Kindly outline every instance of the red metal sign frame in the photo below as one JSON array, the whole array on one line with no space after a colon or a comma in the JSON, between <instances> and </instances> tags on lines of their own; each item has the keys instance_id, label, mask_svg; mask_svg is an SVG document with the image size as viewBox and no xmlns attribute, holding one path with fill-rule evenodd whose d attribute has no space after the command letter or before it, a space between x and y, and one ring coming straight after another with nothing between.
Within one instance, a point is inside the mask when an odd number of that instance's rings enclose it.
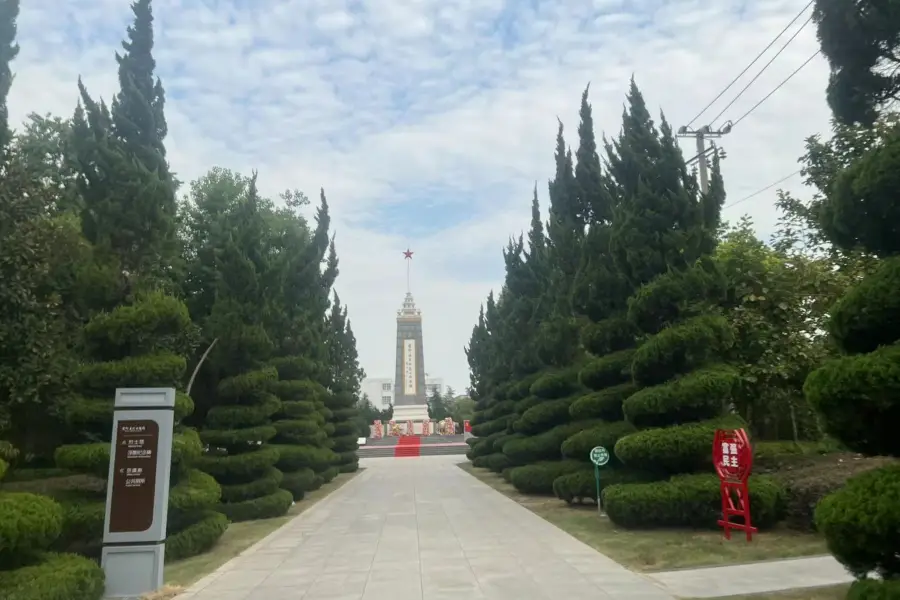
<instances>
[{"instance_id":1,"label":"red metal sign frame","mask_svg":"<svg viewBox=\"0 0 900 600\"><path fill-rule=\"evenodd\" d=\"M722 519L717 522L723 528L725 538L731 540L731 529L745 531L747 542L752 541L752 535L758 531L751 523L749 490L747 481L752 470L752 448L745 429L718 429L715 434L713 444L713 459L716 472L719 477L722 506ZM739 522L732 521L730 517L741 517Z\"/></svg>"}]
</instances>

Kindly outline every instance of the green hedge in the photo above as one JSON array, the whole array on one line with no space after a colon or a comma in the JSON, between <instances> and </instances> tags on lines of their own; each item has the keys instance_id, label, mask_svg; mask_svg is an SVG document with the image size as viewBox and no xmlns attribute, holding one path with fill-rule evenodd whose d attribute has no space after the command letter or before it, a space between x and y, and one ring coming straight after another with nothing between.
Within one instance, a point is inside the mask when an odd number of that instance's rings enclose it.
<instances>
[{"instance_id":1,"label":"green hedge","mask_svg":"<svg viewBox=\"0 0 900 600\"><path fill-rule=\"evenodd\" d=\"M614 449L616 457L627 466L635 469L668 474L685 473L711 469L712 459L712 445L715 431L720 428L734 428L745 427L740 417L730 416L724 418L654 429L639 431L621 438L616 444Z\"/></svg>"},{"instance_id":2,"label":"green hedge","mask_svg":"<svg viewBox=\"0 0 900 600\"><path fill-rule=\"evenodd\" d=\"M16 556L46 549L58 538L63 528L64 510L50 498L30 493L19 492L0 493L0 566Z\"/></svg>"},{"instance_id":3,"label":"green hedge","mask_svg":"<svg viewBox=\"0 0 900 600\"><path fill-rule=\"evenodd\" d=\"M514 467L510 473L510 482L521 493L541 495L553 495L553 482L559 477L585 469L585 464L578 461L563 461L541 462L529 465Z\"/></svg>"},{"instance_id":4,"label":"green hedge","mask_svg":"<svg viewBox=\"0 0 900 600\"><path fill-rule=\"evenodd\" d=\"M590 393L575 400L569 408L570 415L575 420L595 418L610 421L616 421L624 419L623 406L623 401L640 389L635 384L628 382Z\"/></svg>"},{"instance_id":5,"label":"green hedge","mask_svg":"<svg viewBox=\"0 0 900 600\"><path fill-rule=\"evenodd\" d=\"M479 438L483 438L496 433L500 433L506 430L509 424L510 416L501 417L501 418L486 422L472 427L472 434Z\"/></svg>"},{"instance_id":6,"label":"green hedge","mask_svg":"<svg viewBox=\"0 0 900 600\"><path fill-rule=\"evenodd\" d=\"M239 401L248 400L253 402L262 394L267 392L272 383L278 380L278 373L274 367L265 367L265 368L249 371L224 378L217 384L217 396L221 399L227 399L233 401Z\"/></svg>"},{"instance_id":7,"label":"green hedge","mask_svg":"<svg viewBox=\"0 0 900 600\"><path fill-rule=\"evenodd\" d=\"M4 600L99 600L104 595L105 579L103 571L95 561L85 557L69 554L47 554L39 557L39 562L34 565L10 571L0 571L0 597Z\"/></svg>"},{"instance_id":8,"label":"green hedge","mask_svg":"<svg viewBox=\"0 0 900 600\"><path fill-rule=\"evenodd\" d=\"M687 373L723 356L734 345L734 333L726 318L718 315L701 315L665 329L650 338L638 347L634 355L632 365L632 375L635 382L643 386L650 386L663 383L678 375Z\"/></svg>"},{"instance_id":9,"label":"green hedge","mask_svg":"<svg viewBox=\"0 0 900 600\"><path fill-rule=\"evenodd\" d=\"M535 436L509 440L503 446L503 453L509 457L513 465L519 466L546 460L556 460L562 457L560 447L567 438L581 430L594 425L597 421L585 421L560 425L548 431Z\"/></svg>"},{"instance_id":10,"label":"green hedge","mask_svg":"<svg viewBox=\"0 0 900 600\"><path fill-rule=\"evenodd\" d=\"M261 402L251 405L233 405L215 406L207 412L205 424L208 429L217 430L239 429L263 425L267 425L272 416L276 414L281 408L281 403L276 395L267 394Z\"/></svg>"},{"instance_id":11,"label":"green hedge","mask_svg":"<svg viewBox=\"0 0 900 600\"><path fill-rule=\"evenodd\" d=\"M582 503L586 500L592 503L596 503L597 487L593 465L585 464L585 469L558 477L553 483L553 491L556 497L569 504L576 503ZM626 469L604 466L600 472L600 488L601 492L609 486L625 483L639 483L653 480L647 474Z\"/></svg>"},{"instance_id":12,"label":"green hedge","mask_svg":"<svg viewBox=\"0 0 900 600\"><path fill-rule=\"evenodd\" d=\"M662 384L642 389L624 400L622 408L626 419L639 428L661 427L674 423L706 420L721 416L731 401L740 376L736 369L725 365L716 365L692 372Z\"/></svg>"},{"instance_id":13,"label":"green hedge","mask_svg":"<svg viewBox=\"0 0 900 600\"><path fill-rule=\"evenodd\" d=\"M546 400L551 400L561 398L569 395L576 391L578 387L578 382L576 377L572 373L565 372L563 373L552 373L546 374L537 379L530 387L530 394Z\"/></svg>"},{"instance_id":14,"label":"green hedge","mask_svg":"<svg viewBox=\"0 0 900 600\"><path fill-rule=\"evenodd\" d=\"M619 462L612 451L619 439L635 432L634 426L626 421L600 423L577 433L565 440L561 447L561 452L564 457L585 462L589 461L590 451L597 446L602 446L611 452L611 463Z\"/></svg>"},{"instance_id":15,"label":"green hedge","mask_svg":"<svg viewBox=\"0 0 900 600\"><path fill-rule=\"evenodd\" d=\"M221 485L221 501L224 503L243 502L258 497L270 495L280 488L284 476L283 472L276 468L269 468L251 481L239 483Z\"/></svg>"},{"instance_id":16,"label":"green hedge","mask_svg":"<svg viewBox=\"0 0 900 600\"><path fill-rule=\"evenodd\" d=\"M170 562L180 560L209 551L217 542L227 529L229 525L229 520L224 514L210 510L199 513L195 522L181 529L175 533L167 536L165 547L165 561Z\"/></svg>"},{"instance_id":17,"label":"green hedge","mask_svg":"<svg viewBox=\"0 0 900 600\"><path fill-rule=\"evenodd\" d=\"M277 448L270 446L263 446L258 449L241 454L225 455L205 455L198 460L197 467L213 476L221 483L243 483L245 479L257 477L265 473L278 462L280 456Z\"/></svg>"},{"instance_id":18,"label":"green hedge","mask_svg":"<svg viewBox=\"0 0 900 600\"><path fill-rule=\"evenodd\" d=\"M529 409L517 420L513 424L514 432L530 435L537 434L550 429L555 426L566 423L570 420L569 408L574 398L566 398L562 399L545 401Z\"/></svg>"},{"instance_id":19,"label":"green hedge","mask_svg":"<svg viewBox=\"0 0 900 600\"><path fill-rule=\"evenodd\" d=\"M715 528L722 515L720 484L718 477L712 474L676 475L669 480L647 483L618 484L607 487L602 494L603 507L612 522L619 526L628 528L680 527L703 528ZM775 480L767 476L751 476L749 482L752 525L761 529L773 526L783 517L784 492Z\"/></svg>"},{"instance_id":20,"label":"green hedge","mask_svg":"<svg viewBox=\"0 0 900 600\"><path fill-rule=\"evenodd\" d=\"M271 494L239 502L222 503L216 509L226 516L230 521L235 522L273 518L282 516L289 510L293 503L293 497L290 491L279 489Z\"/></svg>"},{"instance_id":21,"label":"green hedge","mask_svg":"<svg viewBox=\"0 0 900 600\"><path fill-rule=\"evenodd\" d=\"M590 352L596 356L602 356L630 348L635 344L635 338L639 332L632 322L623 317L614 317L590 324L582 329L581 337L583 346Z\"/></svg>"},{"instance_id":22,"label":"green hedge","mask_svg":"<svg viewBox=\"0 0 900 600\"><path fill-rule=\"evenodd\" d=\"M311 469L306 468L288 473L284 473L280 486L283 489L288 491L292 494L294 501L299 501L305 496L306 492L311 491L317 487L317 474Z\"/></svg>"},{"instance_id":23,"label":"green hedge","mask_svg":"<svg viewBox=\"0 0 900 600\"><path fill-rule=\"evenodd\" d=\"M85 393L101 395L119 387L179 387L187 367L186 360L183 356L166 353L152 355L130 356L117 360L84 364L78 370L76 377L79 388Z\"/></svg>"},{"instance_id":24,"label":"green hedge","mask_svg":"<svg viewBox=\"0 0 900 600\"><path fill-rule=\"evenodd\" d=\"M636 351L632 349L627 349L604 356L587 363L581 370L579 374L579 381L585 387L592 390L600 390L631 381L631 367L633 358Z\"/></svg>"},{"instance_id":25,"label":"green hedge","mask_svg":"<svg viewBox=\"0 0 900 600\"><path fill-rule=\"evenodd\" d=\"M820 501L815 514L815 522L818 529L825 537L830 551L855 576L862 577L874 570L886 578L897 578L900 574L900 565L896 558L900 540L900 465L893 465L863 473L849 479L843 487Z\"/></svg>"},{"instance_id":26,"label":"green hedge","mask_svg":"<svg viewBox=\"0 0 900 600\"><path fill-rule=\"evenodd\" d=\"M896 433L895 423L900 423L900 344L881 348L868 354L843 357L829 361L807 377L804 387L806 398L821 416L826 432L840 440L852 450L872 455L900 455L900 437Z\"/></svg>"}]
</instances>

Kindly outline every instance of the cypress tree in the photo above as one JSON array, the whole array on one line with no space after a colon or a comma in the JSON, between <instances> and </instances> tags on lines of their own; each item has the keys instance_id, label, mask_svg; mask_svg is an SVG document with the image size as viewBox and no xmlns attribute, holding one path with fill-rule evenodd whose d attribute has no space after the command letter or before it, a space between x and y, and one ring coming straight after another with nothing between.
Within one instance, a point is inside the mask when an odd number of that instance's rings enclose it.
<instances>
[{"instance_id":1,"label":"cypress tree","mask_svg":"<svg viewBox=\"0 0 900 600\"><path fill-rule=\"evenodd\" d=\"M9 124L8 97L11 88L13 77L11 65L19 53L19 45L15 42L17 31L17 20L19 12L19 0L0 0L0 151L5 154L12 139L12 131Z\"/></svg>"},{"instance_id":2,"label":"cypress tree","mask_svg":"<svg viewBox=\"0 0 900 600\"><path fill-rule=\"evenodd\" d=\"M153 23L150 0L138 0L132 4L134 20L123 43L124 54L118 56L120 90L113 100L110 110L103 101L95 102L79 79L80 102L73 119L73 143L76 163L80 172L79 191L84 201L82 216L83 231L90 242L117 260L127 280L132 283L135 277L150 276L157 280L169 278L177 254L175 217L176 213L175 183L170 175L165 158L164 139L167 131L164 115L164 94L160 81L154 78L153 39Z\"/></svg>"}]
</instances>

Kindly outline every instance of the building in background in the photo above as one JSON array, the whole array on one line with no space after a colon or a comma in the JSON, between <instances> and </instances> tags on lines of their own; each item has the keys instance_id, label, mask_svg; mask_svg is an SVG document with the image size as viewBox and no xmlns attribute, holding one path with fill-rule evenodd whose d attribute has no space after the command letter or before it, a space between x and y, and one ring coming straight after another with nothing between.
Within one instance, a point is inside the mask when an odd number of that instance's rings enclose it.
<instances>
[{"instance_id":1,"label":"building in background","mask_svg":"<svg viewBox=\"0 0 900 600\"><path fill-rule=\"evenodd\" d=\"M375 407L380 410L384 410L393 404L394 394L394 380L391 378L370 377L363 380L361 384L361 392L366 395ZM441 377L425 377L427 398L433 395L435 388L442 396L445 390L443 380Z\"/></svg>"},{"instance_id":2,"label":"building in background","mask_svg":"<svg viewBox=\"0 0 900 600\"><path fill-rule=\"evenodd\" d=\"M377 409L384 410L393 404L394 387L392 378L365 378L361 384L361 391Z\"/></svg>"}]
</instances>

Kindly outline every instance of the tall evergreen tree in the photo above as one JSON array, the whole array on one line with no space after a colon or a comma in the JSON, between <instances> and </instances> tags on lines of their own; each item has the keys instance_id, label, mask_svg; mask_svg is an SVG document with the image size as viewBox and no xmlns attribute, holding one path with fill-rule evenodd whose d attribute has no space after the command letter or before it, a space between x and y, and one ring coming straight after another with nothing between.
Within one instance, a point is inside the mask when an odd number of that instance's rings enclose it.
<instances>
[{"instance_id":1,"label":"tall evergreen tree","mask_svg":"<svg viewBox=\"0 0 900 600\"><path fill-rule=\"evenodd\" d=\"M12 139L12 130L9 123L9 114L7 100L11 88L13 77L11 65L19 53L19 45L15 42L17 30L17 20L19 12L19 0L0 0L0 151L5 154Z\"/></svg>"},{"instance_id":2,"label":"tall evergreen tree","mask_svg":"<svg viewBox=\"0 0 900 600\"><path fill-rule=\"evenodd\" d=\"M356 347L356 341L345 308L335 292L328 320L328 340L330 375L330 397L328 403L332 413L333 433L333 449L338 455L338 465L341 472L355 472L358 468L358 429L356 423L360 384L365 372L360 367Z\"/></svg>"},{"instance_id":3,"label":"tall evergreen tree","mask_svg":"<svg viewBox=\"0 0 900 600\"><path fill-rule=\"evenodd\" d=\"M632 78L628 98L628 106L623 115L623 128L617 140L607 144L608 160L618 199L610 241L611 250L617 265L633 286L639 286L672 269L684 269L698 257L702 239L703 217L696 190L670 127L663 116L659 131L654 125L638 87Z\"/></svg>"},{"instance_id":4,"label":"tall evergreen tree","mask_svg":"<svg viewBox=\"0 0 900 600\"><path fill-rule=\"evenodd\" d=\"M79 190L84 201L82 220L84 232L89 241L118 260L127 280L132 283L135 277L152 276L156 279L169 278L177 255L175 183L168 171L163 142L166 132L163 86L154 77L152 14L149 0L137 0L132 6L134 21L123 44L125 54L118 56L120 89L113 101L111 111L104 102L95 102L79 80L81 101L73 119L73 137L75 156L80 173Z\"/></svg>"}]
</instances>

